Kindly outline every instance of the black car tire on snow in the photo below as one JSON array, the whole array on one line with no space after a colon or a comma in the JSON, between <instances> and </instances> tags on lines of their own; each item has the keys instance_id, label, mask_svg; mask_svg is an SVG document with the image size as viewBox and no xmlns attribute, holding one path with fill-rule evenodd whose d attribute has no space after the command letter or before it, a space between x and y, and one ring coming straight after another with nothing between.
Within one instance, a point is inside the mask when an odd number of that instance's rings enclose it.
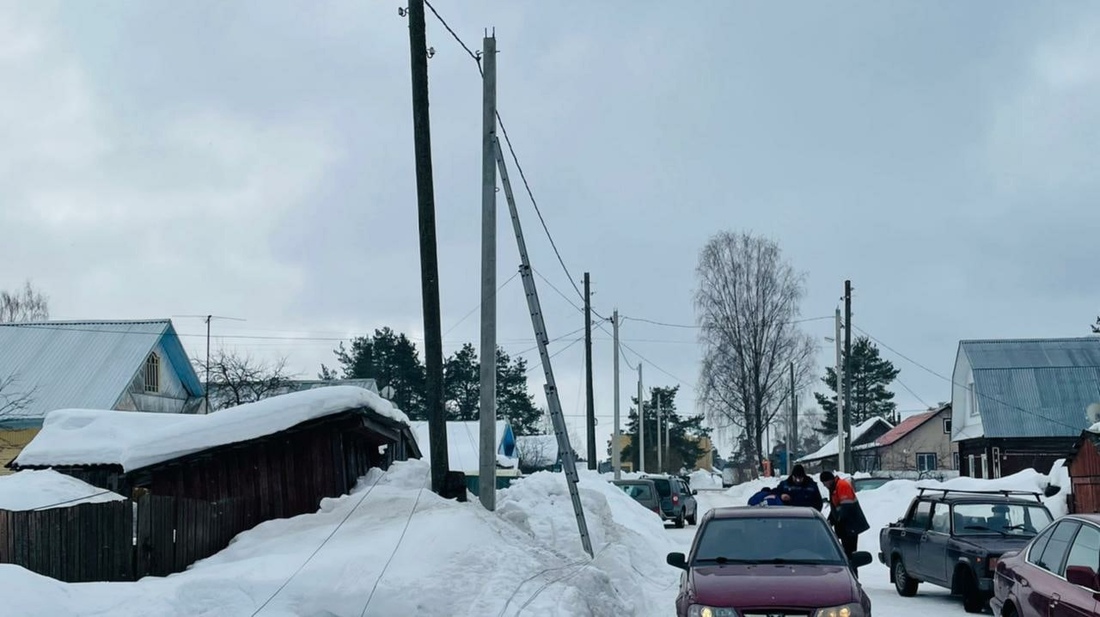
<instances>
[{"instance_id":1,"label":"black car tire on snow","mask_svg":"<svg viewBox=\"0 0 1100 617\"><path fill-rule=\"evenodd\" d=\"M685 525L685 520L684 511L681 509L679 512L675 521L675 528L683 528Z\"/></svg>"},{"instance_id":2,"label":"black car tire on snow","mask_svg":"<svg viewBox=\"0 0 1100 617\"><path fill-rule=\"evenodd\" d=\"M687 523L690 525L696 525L697 523L697 511L690 516L686 517Z\"/></svg>"},{"instance_id":3,"label":"black car tire on snow","mask_svg":"<svg viewBox=\"0 0 1100 617\"><path fill-rule=\"evenodd\" d=\"M893 566L893 576L896 590L899 595L905 597L911 597L916 595L919 583L917 580L910 577L901 558L897 557L894 561Z\"/></svg>"},{"instance_id":4,"label":"black car tire on snow","mask_svg":"<svg viewBox=\"0 0 1100 617\"><path fill-rule=\"evenodd\" d=\"M983 613L988 603L988 596L982 593L972 572L967 570L960 573L962 577L960 588L962 594L964 610L969 613Z\"/></svg>"}]
</instances>

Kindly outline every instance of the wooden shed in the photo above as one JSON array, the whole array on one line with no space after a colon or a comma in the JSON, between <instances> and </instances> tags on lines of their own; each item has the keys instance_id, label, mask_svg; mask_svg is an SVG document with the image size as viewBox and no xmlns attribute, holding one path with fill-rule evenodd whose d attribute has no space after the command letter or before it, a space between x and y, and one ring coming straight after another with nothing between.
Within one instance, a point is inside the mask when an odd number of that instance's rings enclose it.
<instances>
[{"instance_id":1,"label":"wooden shed","mask_svg":"<svg viewBox=\"0 0 1100 617\"><path fill-rule=\"evenodd\" d=\"M1100 513L1100 434L1086 429L1081 435L1076 444L1074 451L1067 459L1066 463L1071 482L1072 490L1068 503L1070 513Z\"/></svg>"}]
</instances>

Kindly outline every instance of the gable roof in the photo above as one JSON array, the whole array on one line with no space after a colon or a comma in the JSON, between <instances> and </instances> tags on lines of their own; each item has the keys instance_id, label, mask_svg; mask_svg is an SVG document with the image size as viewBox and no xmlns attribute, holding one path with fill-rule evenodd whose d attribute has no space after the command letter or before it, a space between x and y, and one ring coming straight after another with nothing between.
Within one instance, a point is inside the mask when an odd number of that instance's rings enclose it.
<instances>
[{"instance_id":1,"label":"gable roof","mask_svg":"<svg viewBox=\"0 0 1100 617\"><path fill-rule=\"evenodd\" d=\"M24 392L33 390L32 400L25 408L9 413L0 423L39 420L52 410L74 407L112 409L126 390L151 351L161 343L170 362L189 394L194 397L201 397L204 389L169 319L136 321L101 321L93 322L65 321L0 324L0 378L13 377L13 390Z\"/></svg>"},{"instance_id":2,"label":"gable roof","mask_svg":"<svg viewBox=\"0 0 1100 617\"><path fill-rule=\"evenodd\" d=\"M850 440L853 447L860 445L860 441L864 438L876 428L885 428L885 432L893 428L891 424L881 417L875 417L867 420L857 426L850 428ZM827 458L833 456L837 456L839 450L838 446L839 436L835 436L817 451L798 459L798 462L809 462Z\"/></svg>"},{"instance_id":3,"label":"gable roof","mask_svg":"<svg viewBox=\"0 0 1100 617\"><path fill-rule=\"evenodd\" d=\"M920 427L950 407L948 404L932 410L907 417L896 426L885 434L880 437L875 441L875 445L880 447L892 445Z\"/></svg>"},{"instance_id":4,"label":"gable roof","mask_svg":"<svg viewBox=\"0 0 1100 617\"><path fill-rule=\"evenodd\" d=\"M348 411L366 410L408 426L408 417L389 402L369 390L352 386L332 386L282 395L204 415L120 412L107 410L69 409L53 411L47 414L42 429L20 453L11 466L15 468L92 465L119 465L127 472L220 446L247 441L280 432L308 421Z\"/></svg>"},{"instance_id":5,"label":"gable roof","mask_svg":"<svg viewBox=\"0 0 1100 617\"><path fill-rule=\"evenodd\" d=\"M1084 413L1088 405L1100 401L1100 337L1083 338L960 341L958 354L965 354L973 372L974 388L985 436L993 438L1048 437L1075 437L1090 424Z\"/></svg>"}]
</instances>

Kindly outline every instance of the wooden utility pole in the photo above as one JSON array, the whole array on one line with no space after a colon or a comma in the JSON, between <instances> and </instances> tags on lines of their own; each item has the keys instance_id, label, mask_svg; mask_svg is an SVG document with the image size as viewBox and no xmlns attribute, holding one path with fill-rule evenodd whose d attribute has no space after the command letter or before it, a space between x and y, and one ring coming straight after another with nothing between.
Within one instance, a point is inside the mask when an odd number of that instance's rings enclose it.
<instances>
[{"instance_id":1,"label":"wooden utility pole","mask_svg":"<svg viewBox=\"0 0 1100 617\"><path fill-rule=\"evenodd\" d=\"M657 471L657 473L663 473L663 455L662 450L661 419L661 402L660 393L655 394L656 428Z\"/></svg>"},{"instance_id":2,"label":"wooden utility pole","mask_svg":"<svg viewBox=\"0 0 1100 617\"><path fill-rule=\"evenodd\" d=\"M483 121L482 144L483 151L482 180L482 256L481 313L480 394L479 417L480 422L479 495L482 506L491 511L495 509L497 451L496 418L496 268L496 96L495 37L487 36L483 40Z\"/></svg>"},{"instance_id":3,"label":"wooden utility pole","mask_svg":"<svg viewBox=\"0 0 1100 617\"><path fill-rule=\"evenodd\" d=\"M592 328L590 278L589 273L585 271L584 276L585 324L585 353L586 375L586 415L588 468L593 471L598 468L595 430L596 424L594 404L592 353Z\"/></svg>"},{"instance_id":4,"label":"wooden utility pole","mask_svg":"<svg viewBox=\"0 0 1100 617\"><path fill-rule=\"evenodd\" d=\"M791 423L787 438L787 466L786 472L789 476L793 468L795 455L797 451L798 436L797 417L797 401L795 393L795 373L794 364L792 361L789 366L790 382L790 400L791 406L790 421Z\"/></svg>"},{"instance_id":5,"label":"wooden utility pole","mask_svg":"<svg viewBox=\"0 0 1100 617\"><path fill-rule=\"evenodd\" d=\"M409 0L408 8L411 60L413 123L416 179L417 185L422 297L425 345L426 385L425 397L429 422L429 450L431 462L431 489L438 494L443 493L449 468L445 413L443 397L443 362L433 184L432 171L427 65L427 54L424 0Z\"/></svg>"},{"instance_id":6,"label":"wooden utility pole","mask_svg":"<svg viewBox=\"0 0 1100 617\"><path fill-rule=\"evenodd\" d=\"M851 404L852 400L851 393L851 333L852 329L851 296L851 281L846 279L844 297L845 306L844 327L844 388L846 403L843 416L845 449L845 465L849 473L855 473L854 459L851 449Z\"/></svg>"}]
</instances>

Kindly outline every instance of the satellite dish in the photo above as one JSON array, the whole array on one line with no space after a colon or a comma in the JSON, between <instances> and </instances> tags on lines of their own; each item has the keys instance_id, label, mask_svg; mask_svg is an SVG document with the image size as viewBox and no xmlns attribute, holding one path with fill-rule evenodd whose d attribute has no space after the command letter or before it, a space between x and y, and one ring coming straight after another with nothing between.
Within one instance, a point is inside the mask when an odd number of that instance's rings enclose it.
<instances>
[{"instance_id":1,"label":"satellite dish","mask_svg":"<svg viewBox=\"0 0 1100 617\"><path fill-rule=\"evenodd\" d=\"M1100 423L1100 401L1089 405L1086 409L1086 417L1090 423L1090 426Z\"/></svg>"}]
</instances>

